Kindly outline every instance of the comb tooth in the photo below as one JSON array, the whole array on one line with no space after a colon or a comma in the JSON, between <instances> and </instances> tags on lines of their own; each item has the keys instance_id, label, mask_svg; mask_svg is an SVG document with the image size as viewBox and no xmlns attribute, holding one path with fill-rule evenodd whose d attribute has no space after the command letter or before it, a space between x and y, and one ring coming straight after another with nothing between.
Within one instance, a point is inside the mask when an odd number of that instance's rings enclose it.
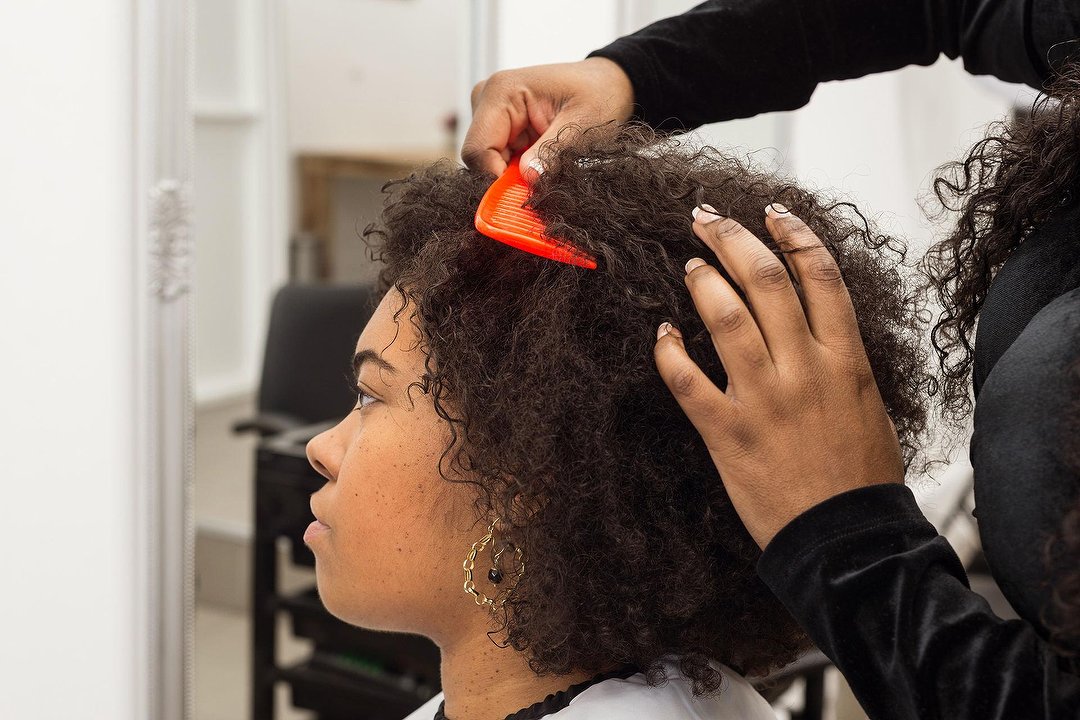
<instances>
[{"instance_id":1,"label":"comb tooth","mask_svg":"<svg viewBox=\"0 0 1080 720\"><path fill-rule=\"evenodd\" d=\"M539 222L539 218L535 214L523 212L520 208L514 208L496 207L493 212L493 216L501 216L514 218L518 218L532 222Z\"/></svg>"},{"instance_id":2,"label":"comb tooth","mask_svg":"<svg viewBox=\"0 0 1080 720\"><path fill-rule=\"evenodd\" d=\"M541 234L541 229L534 226L508 222L500 222L495 224L496 227L512 230L528 234Z\"/></svg>"},{"instance_id":3,"label":"comb tooth","mask_svg":"<svg viewBox=\"0 0 1080 720\"><path fill-rule=\"evenodd\" d=\"M493 208L494 213L509 213L533 218L537 218L536 214L516 204L500 203Z\"/></svg>"},{"instance_id":4,"label":"comb tooth","mask_svg":"<svg viewBox=\"0 0 1080 720\"><path fill-rule=\"evenodd\" d=\"M536 213L531 210L516 203L512 203L500 202L494 206L495 211L510 212L536 217Z\"/></svg>"},{"instance_id":5,"label":"comb tooth","mask_svg":"<svg viewBox=\"0 0 1080 720\"><path fill-rule=\"evenodd\" d=\"M495 227L508 231L512 231L527 235L537 235L541 234L537 228L528 226L517 225L510 223L498 223Z\"/></svg>"},{"instance_id":6,"label":"comb tooth","mask_svg":"<svg viewBox=\"0 0 1080 720\"><path fill-rule=\"evenodd\" d=\"M523 227L528 227L541 228L542 224L535 218L527 217L523 217L518 214L495 211L492 215L492 219L500 223L505 223L517 225Z\"/></svg>"}]
</instances>

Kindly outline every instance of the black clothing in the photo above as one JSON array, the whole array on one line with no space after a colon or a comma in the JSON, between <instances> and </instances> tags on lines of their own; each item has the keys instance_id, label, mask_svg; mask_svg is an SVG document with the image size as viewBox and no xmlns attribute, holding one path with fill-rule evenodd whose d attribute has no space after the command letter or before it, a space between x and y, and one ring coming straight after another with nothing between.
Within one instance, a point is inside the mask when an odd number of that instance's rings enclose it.
<instances>
[{"instance_id":1,"label":"black clothing","mask_svg":"<svg viewBox=\"0 0 1080 720\"><path fill-rule=\"evenodd\" d=\"M759 564L759 574L839 668L872 719L1080 718L1080 680L1043 642L1039 613L1048 596L1041 552L1046 535L1060 527L1063 513L1080 500L1080 472L1064 453L1078 442L1067 422L1080 400L1080 220L1080 205L1069 196L1057 214L1030 234L998 272L982 308L975 349L975 378L979 388L971 450L980 533L988 563L1005 596L1025 620L1004 621L994 615L985 600L968 589L966 574L951 548L921 513L908 489L894 484L851 491L821 503L782 529L766 549Z\"/></svg>"},{"instance_id":2,"label":"black clothing","mask_svg":"<svg viewBox=\"0 0 1080 720\"><path fill-rule=\"evenodd\" d=\"M889 485L860 489L832 498L796 518L775 537L761 557L758 573L841 670L872 719L1080 718L1080 682L1049 649L1029 623L997 619L983 599L969 590L966 575L953 550L921 513L906 487ZM913 64L930 65L942 54L961 58L969 71L1040 88L1052 69L1080 48L1080 0L712 0L680 16L663 20L591 54L615 60L628 74L634 89L637 118L661 129L674 129L803 106L819 82L852 78ZM1060 379L1071 342L1063 335L1080 292L1053 303L1073 282L1067 253L1080 246L1074 217L1046 230L1047 245L1026 242L1000 272L981 315L975 372L980 392L973 446L980 524L1001 534L983 541L1004 573L1031 559L1008 548L1015 527L1007 524L1011 512L1036 523L1047 506L1036 495L1063 481L1050 459L1055 428L1045 424L1061 414L1031 412L1031 402L1043 402L1053 377ZM993 449L1008 438L1020 408L1026 408L1024 432L1009 440L1010 462L1003 462ZM994 365L1004 381L995 390ZM1031 543L1031 528L1016 539Z\"/></svg>"},{"instance_id":3,"label":"black clothing","mask_svg":"<svg viewBox=\"0 0 1080 720\"><path fill-rule=\"evenodd\" d=\"M1005 621L995 616L984 599L968 589L966 574L950 545L923 516L909 489L901 485L881 485L843 493L809 510L780 531L766 549L759 563L759 575L802 623L823 652L834 660L872 720L1013 720L1047 718L1076 720L1080 715L1080 677L1069 674L1027 623L1020 620Z\"/></svg>"},{"instance_id":4,"label":"black clothing","mask_svg":"<svg viewBox=\"0 0 1080 720\"><path fill-rule=\"evenodd\" d=\"M1080 500L1080 471L1064 455L1064 449L1077 443L1067 419L1080 401L1080 235L1080 204L1069 197L1059 213L1029 235L998 272L982 308L975 349L975 380L979 387L971 449L980 535L991 572L1023 620L1004 621L994 615L985 600L968 589L966 574L950 547L921 513L908 489L893 484L846 492L811 509L780 531L763 553L758 572L843 673L871 719L945 719L1080 718L1080 679L1045 645L1039 614L1048 596L1041 552L1046 535L1060 527L1063 513Z\"/></svg>"},{"instance_id":5,"label":"black clothing","mask_svg":"<svg viewBox=\"0 0 1080 720\"><path fill-rule=\"evenodd\" d=\"M1068 42L1080 37L1080 1L1064 0L710 0L681 15L659 21L590 54L615 60L627 73L633 85L638 118L661 129L691 128L705 123L752 116L764 112L794 109L805 105L819 82L854 78L915 64L932 65L942 53L951 58L961 57L968 71L1040 88L1050 71L1078 47Z\"/></svg>"},{"instance_id":6,"label":"black clothing","mask_svg":"<svg viewBox=\"0 0 1080 720\"><path fill-rule=\"evenodd\" d=\"M970 452L976 478L975 494L980 534L987 563L1001 590L1018 614L1045 636L1041 615L1052 597L1043 555L1047 533L1062 526L1064 513L1080 503L1080 463L1069 454L1080 446L1079 430L1062 419L1080 415L1080 277L1072 290L1053 300L1035 316L985 379L975 410L975 420ZM1080 243L1073 239L1073 252L1080 257ZM1080 276L1080 261L1073 268Z\"/></svg>"},{"instance_id":7,"label":"black clothing","mask_svg":"<svg viewBox=\"0 0 1080 720\"><path fill-rule=\"evenodd\" d=\"M976 474L976 502L983 547L988 564L1006 598L1022 617L1043 633L1040 611L1049 601L1049 588L1044 581L1042 550L1048 528L1060 527L1063 510L1072 506L1080 487L1079 471L1063 452L1070 444L1058 419L1066 416L1080 400L1080 378L1069 370L1072 362L1080 362L1080 300L1072 299L1080 283L1080 192L1069 192L1062 200L1062 210L1026 238L997 273L982 308L975 346L973 380L977 403L970 455Z\"/></svg>"},{"instance_id":8,"label":"black clothing","mask_svg":"<svg viewBox=\"0 0 1080 720\"><path fill-rule=\"evenodd\" d=\"M995 277L981 309L975 347L973 377L975 397L979 398L982 385L998 361L1034 317L1054 299L1080 286L1080 234L1076 231L1080 224L1080 189L1063 197L1062 208L1042 226L1033 230L1011 255Z\"/></svg>"}]
</instances>

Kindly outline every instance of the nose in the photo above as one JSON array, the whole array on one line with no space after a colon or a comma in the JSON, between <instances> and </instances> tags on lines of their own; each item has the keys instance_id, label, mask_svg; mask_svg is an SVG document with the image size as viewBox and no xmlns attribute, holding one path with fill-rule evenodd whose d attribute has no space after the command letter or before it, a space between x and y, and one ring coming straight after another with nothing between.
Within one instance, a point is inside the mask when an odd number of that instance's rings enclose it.
<instances>
[{"instance_id":1,"label":"nose","mask_svg":"<svg viewBox=\"0 0 1080 720\"><path fill-rule=\"evenodd\" d=\"M315 470L330 481L336 481L344 451L340 441L339 427L335 426L317 435L306 444L306 453L308 461Z\"/></svg>"}]
</instances>

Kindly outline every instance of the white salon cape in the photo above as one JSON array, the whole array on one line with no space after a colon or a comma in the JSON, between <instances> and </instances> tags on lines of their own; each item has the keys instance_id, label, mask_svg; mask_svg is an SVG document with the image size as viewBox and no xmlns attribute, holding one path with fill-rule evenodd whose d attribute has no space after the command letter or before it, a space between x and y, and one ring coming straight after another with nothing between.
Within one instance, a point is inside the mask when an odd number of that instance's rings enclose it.
<instances>
[{"instance_id":1,"label":"white salon cape","mask_svg":"<svg viewBox=\"0 0 1080 720\"><path fill-rule=\"evenodd\" d=\"M660 687L649 687L642 672L623 678L610 678L589 686L573 697L567 706L542 716L546 720L652 720L776 720L776 715L769 705L744 678L725 666L718 666L724 676L720 692L700 697L693 697L689 683L673 665L664 663L669 681ZM408 716L404 720L433 720L444 698L443 693L439 693Z\"/></svg>"}]
</instances>

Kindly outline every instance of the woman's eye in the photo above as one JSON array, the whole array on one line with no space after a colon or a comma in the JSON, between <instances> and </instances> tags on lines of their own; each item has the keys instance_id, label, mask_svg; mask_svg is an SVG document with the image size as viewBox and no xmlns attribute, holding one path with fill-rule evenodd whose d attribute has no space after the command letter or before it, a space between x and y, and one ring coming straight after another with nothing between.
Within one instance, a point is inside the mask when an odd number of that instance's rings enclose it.
<instances>
[{"instance_id":1,"label":"woman's eye","mask_svg":"<svg viewBox=\"0 0 1080 720\"><path fill-rule=\"evenodd\" d=\"M357 405L361 409L377 401L377 399L361 389L357 389Z\"/></svg>"}]
</instances>

